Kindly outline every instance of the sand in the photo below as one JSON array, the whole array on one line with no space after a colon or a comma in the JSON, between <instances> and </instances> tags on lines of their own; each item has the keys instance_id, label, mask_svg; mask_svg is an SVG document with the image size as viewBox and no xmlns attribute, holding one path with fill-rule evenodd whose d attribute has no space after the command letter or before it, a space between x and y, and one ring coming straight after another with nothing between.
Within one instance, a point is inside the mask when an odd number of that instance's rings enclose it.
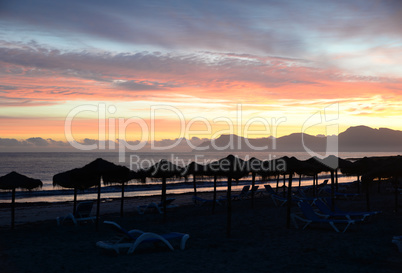
<instances>
[{"instance_id":1,"label":"sand","mask_svg":"<svg viewBox=\"0 0 402 273\"><path fill-rule=\"evenodd\" d=\"M152 245L143 245L132 255L115 255L98 249L95 245L97 241L110 239L114 234L107 225L101 224L97 232L93 223L83 224L77 227L67 224L58 228L54 217L65 215L72 210L72 203L54 204L19 205L16 210L16 228L11 231L9 226L10 216L9 208L0 208L0 273L25 272L227 272L400 272L402 265L402 255L391 242L393 235L402 235L402 207L397 214L393 210L394 204L393 194L385 193L373 193L371 197L372 210L383 210L382 214L376 216L361 224L351 226L345 233L335 233L329 225L313 226L304 230L292 228L286 230L286 207L275 207L270 197L264 196L256 199L255 207L251 210L251 201L247 200L233 202L232 225L232 233L230 238L226 238L226 206L219 206L213 215L210 206L197 207L191 204L191 194L175 195L179 207L168 211L166 223L160 214L150 213L139 215L135 209L136 205L158 200L158 197L138 198L127 199L125 203L126 212L123 218L119 217L120 199L101 203L102 220L115 221L127 229L138 229L162 233L172 231L188 233L190 238L184 251L179 250L177 243L175 252L163 247L156 247ZM346 209L365 210L365 197L354 200L338 200L337 205ZM211 197L212 193L202 193L203 197Z\"/></svg>"}]
</instances>

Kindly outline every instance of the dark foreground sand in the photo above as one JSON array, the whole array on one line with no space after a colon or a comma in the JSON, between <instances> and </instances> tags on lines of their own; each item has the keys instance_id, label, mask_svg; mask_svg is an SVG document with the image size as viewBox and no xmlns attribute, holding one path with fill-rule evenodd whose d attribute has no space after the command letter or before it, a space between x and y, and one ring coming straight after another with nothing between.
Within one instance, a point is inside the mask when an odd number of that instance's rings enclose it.
<instances>
[{"instance_id":1,"label":"dark foreground sand","mask_svg":"<svg viewBox=\"0 0 402 273\"><path fill-rule=\"evenodd\" d=\"M394 201L392 194L383 193L372 196L372 209L385 211L380 215L362 224L352 226L344 233L335 233L329 225L315 226L304 230L286 229L286 208L277 208L268 196L258 198L254 209L250 209L250 200L233 202L232 231L231 239L226 237L226 206L218 207L216 213L212 215L210 206L195 207L189 204L189 195L177 196L177 202L184 205L167 213L167 222L163 223L161 215L153 213L138 215L133 208L140 202L146 203L152 199L128 199L125 218L119 218L119 200L102 203L102 219L115 221L128 229L139 229L147 231L160 232L176 231L191 234L185 251L177 249L173 252L164 247L156 247L152 245L144 245L132 255L114 255L103 252L95 246L97 241L106 240L112 237L113 233L106 225L100 225L99 231L95 231L95 224L86 224L75 227L71 225L57 226L53 216L57 214L62 215L70 212L72 204L62 204L50 206L18 207L16 214L16 219L29 212L25 217L26 224L19 223L13 231L5 224L0 227L0 273L21 272L204 272L375 272L402 272L402 255L391 242L393 235L402 235L402 207L397 214L393 211ZM344 208L365 209L365 198L355 200L339 200L338 205ZM9 223L9 211L5 208L0 209L1 223ZM43 219L47 212L50 220L31 222L35 217ZM212 196L205 192L202 196Z\"/></svg>"}]
</instances>

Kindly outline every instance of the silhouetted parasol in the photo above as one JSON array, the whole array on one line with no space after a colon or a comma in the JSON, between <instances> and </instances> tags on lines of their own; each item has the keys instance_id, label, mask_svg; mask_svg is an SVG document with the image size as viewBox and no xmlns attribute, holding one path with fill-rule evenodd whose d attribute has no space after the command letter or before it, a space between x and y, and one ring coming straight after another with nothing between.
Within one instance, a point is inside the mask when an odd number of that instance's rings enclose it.
<instances>
[{"instance_id":1,"label":"silhouetted parasol","mask_svg":"<svg viewBox=\"0 0 402 273\"><path fill-rule=\"evenodd\" d=\"M31 190L40 187L43 185L41 181L42 180L30 178L26 176L13 171L13 172L10 173L4 176L0 177L0 189L5 190L12 190L11 214L11 226L12 230L14 228L15 212L15 193L17 188L19 188L25 190Z\"/></svg>"},{"instance_id":2,"label":"silhouetted parasol","mask_svg":"<svg viewBox=\"0 0 402 273\"><path fill-rule=\"evenodd\" d=\"M186 166L183 170L183 171L182 175L186 177L189 175L192 175L193 179L194 196L197 196L197 192L196 179L197 176L202 176L206 174L206 166L204 165L199 164L195 162L192 162Z\"/></svg>"},{"instance_id":3,"label":"silhouetted parasol","mask_svg":"<svg viewBox=\"0 0 402 273\"><path fill-rule=\"evenodd\" d=\"M76 197L78 189L83 190L96 186L98 187L96 222L97 229L99 224L100 205L101 183L101 178L108 183L124 181L126 182L131 179L128 168L120 166L100 158L99 158L81 168L77 168L69 171L57 174L53 178L53 184L54 186L58 185L67 188L74 188L74 212L76 207Z\"/></svg>"},{"instance_id":4,"label":"silhouetted parasol","mask_svg":"<svg viewBox=\"0 0 402 273\"><path fill-rule=\"evenodd\" d=\"M140 170L138 173L139 176L146 177L162 179L162 187L161 202L163 206L163 220L166 221L166 213L167 215L166 206L166 183L167 179L175 177L179 177L183 176L183 169L180 167L166 160L163 159L149 168L144 170Z\"/></svg>"},{"instance_id":5,"label":"silhouetted parasol","mask_svg":"<svg viewBox=\"0 0 402 273\"><path fill-rule=\"evenodd\" d=\"M216 176L227 177L228 181L227 196L227 236L230 237L231 231L231 193L232 179L238 180L243 177L248 175L249 171L248 169L247 162L239 158L232 155L228 155L227 157L211 163L207 165L207 172L210 176L214 176L214 180ZM214 197L216 194L216 186L214 192ZM216 198L213 202L215 203Z\"/></svg>"},{"instance_id":6,"label":"silhouetted parasol","mask_svg":"<svg viewBox=\"0 0 402 273\"><path fill-rule=\"evenodd\" d=\"M367 165L371 167L370 169L365 169L366 172L362 174L362 180L367 187L366 189L367 195L366 193L367 199L367 207L370 211L369 197L368 192L369 194L369 189L368 184L375 178L392 178L394 183L395 209L396 213L398 210L398 198L399 194L398 187L398 178L402 176L402 156L391 156L389 157L384 157L366 158L365 160ZM371 163L367 162L371 161Z\"/></svg>"}]
</instances>

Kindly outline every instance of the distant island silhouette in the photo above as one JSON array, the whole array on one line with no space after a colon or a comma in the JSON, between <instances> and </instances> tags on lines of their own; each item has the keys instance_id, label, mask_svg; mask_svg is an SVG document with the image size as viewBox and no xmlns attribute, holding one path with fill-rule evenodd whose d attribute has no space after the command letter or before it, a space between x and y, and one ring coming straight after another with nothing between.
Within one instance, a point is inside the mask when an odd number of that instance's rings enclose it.
<instances>
[{"instance_id":1,"label":"distant island silhouette","mask_svg":"<svg viewBox=\"0 0 402 273\"><path fill-rule=\"evenodd\" d=\"M206 152L227 151L255 151L254 147L262 148L267 147L259 151L289 151L298 152L305 151L305 146L313 151L325 151L329 149L336 149L341 152L393 152L402 151L402 131L385 128L374 129L366 126L354 126L341 133L337 136L316 136L300 133L295 133L277 138L272 137L249 139L235 135L222 135L217 139L205 141L192 151L202 150ZM327 149L327 143L333 143L338 142L336 147L330 145Z\"/></svg>"},{"instance_id":2,"label":"distant island silhouette","mask_svg":"<svg viewBox=\"0 0 402 273\"><path fill-rule=\"evenodd\" d=\"M268 136L260 138L247 138L232 134L225 134L215 139L211 139L194 137L190 139L181 138L173 139L166 139L154 141L154 148L149 141L144 147L137 150L130 150L138 152L166 152L170 153L183 152L192 152L196 153L211 152L223 152L227 153L236 152L305 152L309 149L315 152L329 152L333 151L344 152L402 152L402 131L385 128L374 129L366 126L353 126L338 135L327 136L319 135L315 136L301 133L296 133L276 138L272 136ZM76 149L67 142L61 141L55 141L51 139L44 139L40 137L33 137L25 140L21 140L4 138L0 138L0 147L3 152L40 152L55 151L59 152L82 151L88 151ZM110 149L111 144L107 141L105 144L106 149L94 149L93 151L107 152L110 151L119 151L117 142L113 143L114 148ZM95 139L86 139L80 142L82 145L99 144L100 142ZM129 141L129 145L136 145L140 141Z\"/></svg>"}]
</instances>

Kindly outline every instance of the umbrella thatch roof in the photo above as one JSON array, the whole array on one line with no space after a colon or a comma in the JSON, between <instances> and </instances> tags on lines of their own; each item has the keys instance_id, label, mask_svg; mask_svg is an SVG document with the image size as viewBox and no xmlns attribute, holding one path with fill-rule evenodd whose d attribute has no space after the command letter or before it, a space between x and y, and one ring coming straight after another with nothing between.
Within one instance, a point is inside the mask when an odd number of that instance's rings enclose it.
<instances>
[{"instance_id":1,"label":"umbrella thatch roof","mask_svg":"<svg viewBox=\"0 0 402 273\"><path fill-rule=\"evenodd\" d=\"M4 176L0 177L0 189L7 190L11 190L19 188L22 189L30 190L35 188L42 187L43 184L41 180L37 179L30 178L26 176L13 171Z\"/></svg>"},{"instance_id":2,"label":"umbrella thatch roof","mask_svg":"<svg viewBox=\"0 0 402 273\"><path fill-rule=\"evenodd\" d=\"M343 174L350 175L358 175L360 176L365 174L373 170L373 169L377 169L382 168L382 166L387 164L386 160L387 161L390 157L365 157L360 159L349 165L341 167L341 171Z\"/></svg>"},{"instance_id":3,"label":"umbrella thatch roof","mask_svg":"<svg viewBox=\"0 0 402 273\"><path fill-rule=\"evenodd\" d=\"M186 166L183 170L182 175L185 176L190 175L194 175L201 176L206 174L206 166L204 165L199 164L195 162L192 162Z\"/></svg>"},{"instance_id":4,"label":"umbrella thatch roof","mask_svg":"<svg viewBox=\"0 0 402 273\"><path fill-rule=\"evenodd\" d=\"M365 169L363 174L367 177L376 178L388 178L393 177L402 176L402 156L393 156L391 157L384 157L380 159L378 158L371 158L371 163L368 165L372 168L369 168Z\"/></svg>"},{"instance_id":5,"label":"umbrella thatch roof","mask_svg":"<svg viewBox=\"0 0 402 273\"><path fill-rule=\"evenodd\" d=\"M53 186L60 186L66 188L70 188L74 189L83 190L90 188L99 184L100 179L100 175L96 173L90 173L85 170L81 168L76 168L71 170L57 174L53 176Z\"/></svg>"},{"instance_id":6,"label":"umbrella thatch roof","mask_svg":"<svg viewBox=\"0 0 402 273\"><path fill-rule=\"evenodd\" d=\"M248 169L250 172L255 173L259 173L261 171L263 163L263 161L254 157L253 157L247 161Z\"/></svg>"},{"instance_id":7,"label":"umbrella thatch roof","mask_svg":"<svg viewBox=\"0 0 402 273\"><path fill-rule=\"evenodd\" d=\"M248 175L249 173L248 166L247 162L237 157L232 155L228 155L228 156L217 161L212 162L206 166L206 174L210 176L219 176L226 177L234 179L238 179Z\"/></svg>"},{"instance_id":8,"label":"umbrella thatch roof","mask_svg":"<svg viewBox=\"0 0 402 273\"><path fill-rule=\"evenodd\" d=\"M138 176L141 177L162 178L170 178L183 176L183 168L180 167L166 160L162 159L157 163L147 169L138 171Z\"/></svg>"},{"instance_id":9,"label":"umbrella thatch roof","mask_svg":"<svg viewBox=\"0 0 402 273\"><path fill-rule=\"evenodd\" d=\"M301 172L307 165L297 159L298 158L285 156L280 158L267 161L263 161L261 169L260 174L268 176L272 175L283 174L291 174Z\"/></svg>"},{"instance_id":10,"label":"umbrella thatch roof","mask_svg":"<svg viewBox=\"0 0 402 273\"><path fill-rule=\"evenodd\" d=\"M77 168L64 172L54 175L53 180L53 185L56 186L56 185L67 188L72 188L76 189L83 190L99 185L100 180L101 176L105 184L122 183L130 180L136 178L135 172L131 170L124 166L120 166L113 163L100 158L99 158L81 168Z\"/></svg>"}]
</instances>

